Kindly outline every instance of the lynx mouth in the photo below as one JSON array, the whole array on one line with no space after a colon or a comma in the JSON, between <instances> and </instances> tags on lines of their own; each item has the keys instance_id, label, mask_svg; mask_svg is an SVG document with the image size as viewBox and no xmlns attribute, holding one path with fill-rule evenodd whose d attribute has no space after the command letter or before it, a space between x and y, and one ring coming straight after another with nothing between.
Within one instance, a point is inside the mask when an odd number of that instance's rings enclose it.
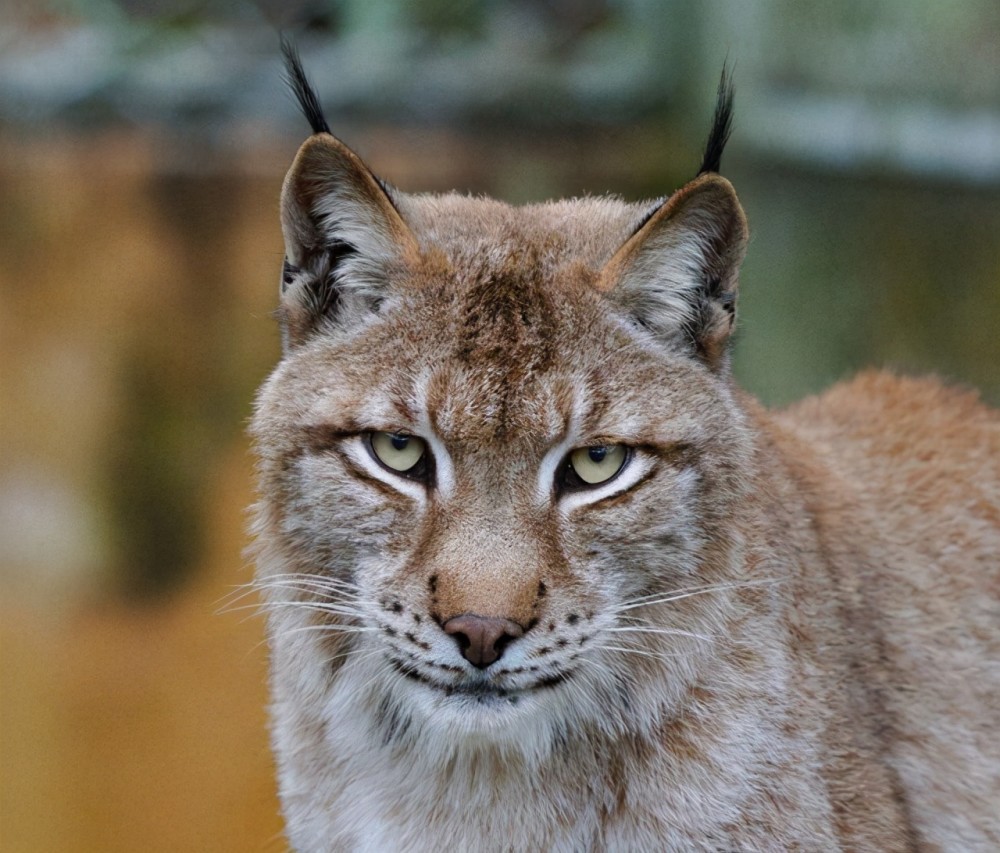
<instances>
[{"instance_id":1,"label":"lynx mouth","mask_svg":"<svg viewBox=\"0 0 1000 853\"><path fill-rule=\"evenodd\" d=\"M390 657L388 659L394 670L407 679L421 683L450 697L455 696L470 698L480 703L503 701L510 704L517 704L522 698L546 689L557 687L571 678L575 674L575 670L554 673L540 678L529 684L517 687L506 687L483 679L469 680L453 684L443 683L423 673L412 664Z\"/></svg>"}]
</instances>

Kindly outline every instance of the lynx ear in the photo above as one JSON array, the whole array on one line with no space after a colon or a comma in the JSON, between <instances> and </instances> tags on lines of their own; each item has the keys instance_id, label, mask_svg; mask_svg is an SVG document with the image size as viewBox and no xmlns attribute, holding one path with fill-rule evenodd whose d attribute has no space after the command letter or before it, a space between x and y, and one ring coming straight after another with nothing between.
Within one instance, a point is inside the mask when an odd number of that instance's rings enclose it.
<instances>
[{"instance_id":1,"label":"lynx ear","mask_svg":"<svg viewBox=\"0 0 1000 853\"><path fill-rule=\"evenodd\" d=\"M726 345L734 322L739 268L745 253L748 231L744 214L730 182L715 174L703 174L674 193L669 199L653 210L603 268L599 285L641 325L666 341L693 351L714 369L725 363Z\"/></svg>"},{"instance_id":2,"label":"lynx ear","mask_svg":"<svg viewBox=\"0 0 1000 853\"><path fill-rule=\"evenodd\" d=\"M359 313L374 310L383 298L392 270L416 253L416 241L395 206L389 191L354 152L328 133L316 133L302 145L284 181L281 202L281 219L286 255L282 279L281 321L286 348L302 341L323 321L356 317Z\"/></svg>"}]
</instances>

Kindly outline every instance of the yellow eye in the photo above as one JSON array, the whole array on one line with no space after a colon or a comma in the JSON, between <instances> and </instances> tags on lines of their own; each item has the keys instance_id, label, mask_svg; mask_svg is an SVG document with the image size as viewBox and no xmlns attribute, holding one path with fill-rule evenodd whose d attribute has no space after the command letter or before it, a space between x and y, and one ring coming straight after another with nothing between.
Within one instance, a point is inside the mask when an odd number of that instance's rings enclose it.
<instances>
[{"instance_id":1,"label":"yellow eye","mask_svg":"<svg viewBox=\"0 0 1000 853\"><path fill-rule=\"evenodd\" d=\"M391 470L401 473L409 472L417 466L424 457L426 446L424 441L417 437L403 434L386 432L373 432L370 437L370 442L372 451L377 460Z\"/></svg>"},{"instance_id":2,"label":"yellow eye","mask_svg":"<svg viewBox=\"0 0 1000 853\"><path fill-rule=\"evenodd\" d=\"M624 466L628 454L625 445L610 445L579 448L570 453L570 465L574 473L587 485L595 485L608 481L618 473Z\"/></svg>"}]
</instances>

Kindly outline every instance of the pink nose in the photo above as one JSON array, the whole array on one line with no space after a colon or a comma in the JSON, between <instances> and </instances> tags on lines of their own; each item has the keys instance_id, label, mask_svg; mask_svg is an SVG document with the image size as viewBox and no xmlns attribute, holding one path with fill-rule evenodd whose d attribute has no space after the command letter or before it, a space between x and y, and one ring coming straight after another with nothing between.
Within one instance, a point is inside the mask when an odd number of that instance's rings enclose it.
<instances>
[{"instance_id":1,"label":"pink nose","mask_svg":"<svg viewBox=\"0 0 1000 853\"><path fill-rule=\"evenodd\" d=\"M520 625L508 619L482 617L474 614L463 614L448 620L443 626L444 631L455 638L465 659L478 668L484 669L501 657L506 646L513 640L523 635L524 631Z\"/></svg>"}]
</instances>

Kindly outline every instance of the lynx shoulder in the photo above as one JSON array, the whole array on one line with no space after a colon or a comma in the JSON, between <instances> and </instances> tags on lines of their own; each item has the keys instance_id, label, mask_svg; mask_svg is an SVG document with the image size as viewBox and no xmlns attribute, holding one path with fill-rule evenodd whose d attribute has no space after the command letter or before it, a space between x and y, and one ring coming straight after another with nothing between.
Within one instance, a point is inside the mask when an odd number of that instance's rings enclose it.
<instances>
[{"instance_id":1,"label":"lynx shoulder","mask_svg":"<svg viewBox=\"0 0 1000 853\"><path fill-rule=\"evenodd\" d=\"M260 468L254 531L271 648L273 741L289 838L302 851L367 850L1000 850L1000 418L973 395L931 382L872 372L781 412L767 412L733 385L727 356L748 229L733 187L716 173L729 122L729 91L724 85L701 175L663 201L637 205L610 198L514 207L483 198L405 195L384 183L329 131L293 52L287 51L291 78L315 133L301 147L283 186L281 217L286 249L279 314L284 344L282 359L259 393L252 429Z\"/></svg>"}]
</instances>

